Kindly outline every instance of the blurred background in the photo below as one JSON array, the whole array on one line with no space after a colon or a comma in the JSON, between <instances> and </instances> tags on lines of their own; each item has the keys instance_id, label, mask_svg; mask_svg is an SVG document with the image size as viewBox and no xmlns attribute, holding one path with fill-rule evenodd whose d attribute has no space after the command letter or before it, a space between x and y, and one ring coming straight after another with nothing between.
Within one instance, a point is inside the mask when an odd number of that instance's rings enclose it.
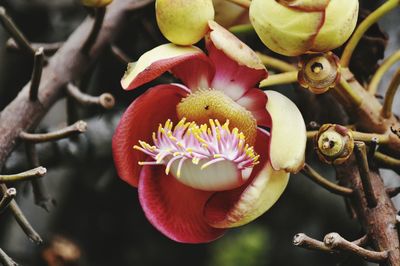
<instances>
[{"instance_id":1,"label":"blurred background","mask_svg":"<svg viewBox=\"0 0 400 266\"><path fill-rule=\"evenodd\" d=\"M18 185L18 203L33 226L46 241L39 247L30 242L12 217L7 213L0 217L0 246L19 263L26 266L55 265L108 266L113 265L190 265L197 266L244 265L248 266L305 265L367 265L358 258L346 255L331 255L297 248L292 245L293 236L300 231L321 240L328 232L338 232L348 240L358 239L362 234L357 221L351 220L342 198L332 194L319 187L301 175L293 175L286 191L272 209L254 222L242 227L228 231L225 236L210 244L194 245L180 244L163 237L145 218L138 201L137 190L120 180L116 175L111 154L111 136L122 112L134 98L153 84L147 85L134 92L124 92L118 83L126 67L110 51L106 51L80 81L80 87L90 94L97 95L108 91L116 97L117 105L112 111L105 111L98 108L77 108L80 118L88 122L88 132L75 139L37 145L41 162L48 170L48 174L43 179L49 192L56 203L49 213L34 204L30 184ZM88 13L76 0L0 0L0 4L4 7L31 42L55 42L64 41L82 21ZM166 41L159 32L155 20L153 3L132 14L115 44L134 61L144 52ZM9 51L5 45L9 37L0 26L0 111L4 108L30 79L32 64L32 58L16 51ZM315 96L291 86L273 88L292 98L302 110L307 121L348 123L348 120L329 94ZM400 10L396 9L380 22L381 30L377 27L369 33L383 41L389 36L386 49L380 44L368 45L368 40L363 44L371 48L365 54L359 53L356 60L372 60L368 69L360 69L359 78L367 77L378 59L399 49L400 35L399 26ZM38 127L43 132L66 125L65 100L57 103ZM23 151L20 147L9 158L4 169L4 173L15 173L29 168ZM246 33L239 36L255 49L270 54L253 33ZM321 168L310 149L308 161L333 181L335 173L328 167ZM392 185L399 185L399 176L390 171L383 171L386 183ZM381 84L381 90L387 88L394 66ZM173 79L167 74L156 82L169 82ZM400 100L397 96L394 111L400 114ZM378 3L364 5L362 9L374 8ZM393 199L400 207L400 196ZM66 260L61 265L54 258Z\"/></svg>"}]
</instances>

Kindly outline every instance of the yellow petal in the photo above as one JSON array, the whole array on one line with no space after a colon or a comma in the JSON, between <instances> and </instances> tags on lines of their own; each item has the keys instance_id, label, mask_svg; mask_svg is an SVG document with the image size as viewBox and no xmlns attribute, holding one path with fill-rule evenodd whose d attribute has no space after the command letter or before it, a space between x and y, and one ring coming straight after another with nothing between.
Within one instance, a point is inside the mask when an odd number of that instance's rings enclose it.
<instances>
[{"instance_id":1,"label":"yellow petal","mask_svg":"<svg viewBox=\"0 0 400 266\"><path fill-rule=\"evenodd\" d=\"M298 172L303 167L305 158L305 152L307 137L305 124L302 115L294 103L284 95L274 91L266 91L266 93L268 100L266 108L272 119L272 125L270 149L270 160L274 169L278 170L282 169L291 172Z\"/></svg>"},{"instance_id":2,"label":"yellow petal","mask_svg":"<svg viewBox=\"0 0 400 266\"><path fill-rule=\"evenodd\" d=\"M219 24L226 28L227 28L234 25L241 24L249 23L248 14L248 10L234 3L224 0L213 0L213 3L215 11L215 21Z\"/></svg>"},{"instance_id":3,"label":"yellow petal","mask_svg":"<svg viewBox=\"0 0 400 266\"><path fill-rule=\"evenodd\" d=\"M192 46L178 46L171 43L161 45L145 53L140 57L136 63L130 63L126 72L124 76L121 81L121 84L124 89L129 89L131 84L135 79L139 75L153 64L161 60L171 59L177 57L199 53L203 53L199 48ZM167 70L159 71L154 70L154 74L160 75ZM151 77L156 78L150 75L146 81L141 82L142 84L151 80Z\"/></svg>"},{"instance_id":4,"label":"yellow petal","mask_svg":"<svg viewBox=\"0 0 400 266\"><path fill-rule=\"evenodd\" d=\"M225 228L241 226L257 218L268 210L279 199L287 185L290 174L283 170L277 171L273 169L271 165L268 162L265 166L243 192L240 196L240 198L236 204L230 210L226 215L225 219L217 221L207 221L212 226L218 228Z\"/></svg>"},{"instance_id":5,"label":"yellow petal","mask_svg":"<svg viewBox=\"0 0 400 266\"><path fill-rule=\"evenodd\" d=\"M156 16L158 25L161 31L166 38L173 43L180 45L190 45L199 41L206 33L208 29L208 25L207 22L214 19L214 10L212 0L156 0Z\"/></svg>"},{"instance_id":6,"label":"yellow petal","mask_svg":"<svg viewBox=\"0 0 400 266\"><path fill-rule=\"evenodd\" d=\"M289 56L296 56L304 53L310 49L313 42L314 37L318 32L324 17L323 12L304 12L289 8L273 0L252 0L250 8L250 19L258 35L266 46L275 52Z\"/></svg>"},{"instance_id":7,"label":"yellow petal","mask_svg":"<svg viewBox=\"0 0 400 266\"><path fill-rule=\"evenodd\" d=\"M331 0L326 10L326 12L324 24L317 36L314 42L314 44L311 50L320 52L334 49L342 45L350 36L355 28L357 20L358 15L358 11L359 5L358 0Z\"/></svg>"}]
</instances>

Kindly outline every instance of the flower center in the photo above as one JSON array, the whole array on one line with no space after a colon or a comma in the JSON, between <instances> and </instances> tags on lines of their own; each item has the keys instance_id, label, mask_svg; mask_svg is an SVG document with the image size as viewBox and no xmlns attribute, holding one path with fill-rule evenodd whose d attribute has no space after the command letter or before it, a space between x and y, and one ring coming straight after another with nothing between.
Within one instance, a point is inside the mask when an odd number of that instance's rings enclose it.
<instances>
[{"instance_id":1,"label":"flower center","mask_svg":"<svg viewBox=\"0 0 400 266\"><path fill-rule=\"evenodd\" d=\"M136 145L134 148L145 153L156 161L139 162L140 165L158 165L162 164L166 165L165 174L172 173L177 180L186 185L197 189L211 191L216 191L232 189L241 185L249 178L253 168L258 162L259 155L255 153L253 147L246 144L245 135L237 128L229 129L229 119L222 126L217 119L213 120L209 119L209 124L205 124L199 125L194 122L186 122L186 118L182 118L174 128L170 120L166 121L164 127L160 124L157 132L153 132L153 138L154 146L139 140L140 146Z\"/></svg>"},{"instance_id":2,"label":"flower center","mask_svg":"<svg viewBox=\"0 0 400 266\"><path fill-rule=\"evenodd\" d=\"M178 117L181 119L185 117L189 120L201 124L205 124L211 119L216 119L220 121L224 121L229 120L232 128L238 128L246 137L246 142L250 145L254 145L257 132L257 122L252 113L234 101L228 96L223 93L222 91L210 89L199 89L185 98L178 104L177 109Z\"/></svg>"}]
</instances>

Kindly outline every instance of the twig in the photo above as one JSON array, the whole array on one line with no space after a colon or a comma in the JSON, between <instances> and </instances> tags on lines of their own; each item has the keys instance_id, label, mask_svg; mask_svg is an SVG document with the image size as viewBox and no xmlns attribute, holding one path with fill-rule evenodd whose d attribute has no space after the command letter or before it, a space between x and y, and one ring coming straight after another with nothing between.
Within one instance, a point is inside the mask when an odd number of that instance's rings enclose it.
<instances>
[{"instance_id":1,"label":"twig","mask_svg":"<svg viewBox=\"0 0 400 266\"><path fill-rule=\"evenodd\" d=\"M90 33L82 47L82 52L85 54L89 54L89 52L96 40L101 29L104 19L106 11L106 7L102 7L98 8L95 8L95 15L94 19L93 26Z\"/></svg>"},{"instance_id":2,"label":"twig","mask_svg":"<svg viewBox=\"0 0 400 266\"><path fill-rule=\"evenodd\" d=\"M14 261L1 249L0 250L0 261L3 265L4 266L18 266L18 264Z\"/></svg>"},{"instance_id":3,"label":"twig","mask_svg":"<svg viewBox=\"0 0 400 266\"><path fill-rule=\"evenodd\" d=\"M286 72L278 74L271 75L266 79L262 80L259 85L261 87L260 88L264 89L264 88L276 85L288 84L297 82L297 79L298 71L292 71L290 72Z\"/></svg>"},{"instance_id":4,"label":"twig","mask_svg":"<svg viewBox=\"0 0 400 266\"><path fill-rule=\"evenodd\" d=\"M324 242L327 247L337 250L342 251L348 251L361 257L368 261L373 262L380 262L385 261L388 257L388 252L386 251L380 251L380 252L368 250L361 247L351 242L346 240L343 238L337 233L331 233L327 235L326 235L324 239Z\"/></svg>"},{"instance_id":5,"label":"twig","mask_svg":"<svg viewBox=\"0 0 400 266\"><path fill-rule=\"evenodd\" d=\"M399 50L387 58L383 62L375 73L370 82L368 86L368 90L371 94L375 95L377 91L378 87L378 86L384 75L388 70L393 65L400 60L400 50Z\"/></svg>"},{"instance_id":6,"label":"twig","mask_svg":"<svg viewBox=\"0 0 400 266\"><path fill-rule=\"evenodd\" d=\"M374 156L375 160L381 165L379 166L390 168L395 170L400 171L400 159L397 159L390 156L382 153L380 152L376 152Z\"/></svg>"},{"instance_id":7,"label":"twig","mask_svg":"<svg viewBox=\"0 0 400 266\"><path fill-rule=\"evenodd\" d=\"M0 175L0 183L3 183L21 181L30 180L30 179L44 176L46 174L47 170L46 168L40 166L30 170L16 174L10 175Z\"/></svg>"},{"instance_id":8,"label":"twig","mask_svg":"<svg viewBox=\"0 0 400 266\"><path fill-rule=\"evenodd\" d=\"M34 62L32 74L31 78L30 93L29 97L31 101L36 101L38 98L38 90L39 88L42 75L44 60L44 52L43 47L40 47L35 53L34 58Z\"/></svg>"},{"instance_id":9,"label":"twig","mask_svg":"<svg viewBox=\"0 0 400 266\"><path fill-rule=\"evenodd\" d=\"M335 87L335 90L340 94L344 96L346 100L350 102L355 106L357 107L360 106L363 100L356 92L352 87L347 81L345 77L341 76L340 80L339 85Z\"/></svg>"},{"instance_id":10,"label":"twig","mask_svg":"<svg viewBox=\"0 0 400 266\"><path fill-rule=\"evenodd\" d=\"M22 131L20 134L20 138L25 141L27 142L36 143L46 142L59 140L61 139L70 137L84 132L87 130L87 126L86 122L82 121L79 121L67 127L48 133L38 134L34 133L30 133Z\"/></svg>"},{"instance_id":11,"label":"twig","mask_svg":"<svg viewBox=\"0 0 400 266\"><path fill-rule=\"evenodd\" d=\"M374 158L379 144L379 139L377 137L373 137L369 145L369 147L367 155L368 160L369 164L373 167L375 166Z\"/></svg>"},{"instance_id":12,"label":"twig","mask_svg":"<svg viewBox=\"0 0 400 266\"><path fill-rule=\"evenodd\" d=\"M36 51L41 47L44 49L44 53L47 55L51 55L55 53L63 44L63 42L56 42L52 43L30 43L30 45L32 48L32 49ZM6 46L8 49L18 51L22 49L20 47L13 38L9 38L6 43Z\"/></svg>"},{"instance_id":13,"label":"twig","mask_svg":"<svg viewBox=\"0 0 400 266\"><path fill-rule=\"evenodd\" d=\"M293 66L293 65L286 62L264 54L259 52L256 52L256 53L261 60L264 65L268 68L270 68L281 71L282 72L289 72L296 71L297 69L297 67Z\"/></svg>"},{"instance_id":14,"label":"twig","mask_svg":"<svg viewBox=\"0 0 400 266\"><path fill-rule=\"evenodd\" d=\"M315 250L327 252L337 252L326 246L325 246L324 242L319 241L310 237L303 233L299 233L295 235L293 239L293 244L296 246L307 249L311 250Z\"/></svg>"},{"instance_id":15,"label":"twig","mask_svg":"<svg viewBox=\"0 0 400 266\"><path fill-rule=\"evenodd\" d=\"M399 0L389 0L386 2L377 9L371 13L368 17L364 19L360 25L357 28L348 42L344 50L341 58L340 63L343 68L348 66L353 53L357 45L364 34L369 28L372 25L387 13L395 8L399 5Z\"/></svg>"},{"instance_id":16,"label":"twig","mask_svg":"<svg viewBox=\"0 0 400 266\"><path fill-rule=\"evenodd\" d=\"M33 179L31 181L35 203L36 204L44 209L48 212L49 212L51 207L54 203L54 201L50 195L48 193L42 179ZM35 145L35 144L26 142L25 145L26 153L29 163L32 167L36 167L40 164L39 159Z\"/></svg>"},{"instance_id":17,"label":"twig","mask_svg":"<svg viewBox=\"0 0 400 266\"><path fill-rule=\"evenodd\" d=\"M118 60L122 63L126 65L127 64L133 61L129 56L118 47L115 45L111 45L111 50L112 52Z\"/></svg>"},{"instance_id":18,"label":"twig","mask_svg":"<svg viewBox=\"0 0 400 266\"><path fill-rule=\"evenodd\" d=\"M10 17L8 16L4 7L0 6L0 20L6 30L15 40L18 45L19 46L28 52L33 55L35 51L31 46L29 42L26 38L18 28Z\"/></svg>"},{"instance_id":19,"label":"twig","mask_svg":"<svg viewBox=\"0 0 400 266\"><path fill-rule=\"evenodd\" d=\"M4 194L3 195L0 201L0 214L4 212L8 207L11 202L15 197L17 193L16 189L14 188L8 188Z\"/></svg>"},{"instance_id":20,"label":"twig","mask_svg":"<svg viewBox=\"0 0 400 266\"><path fill-rule=\"evenodd\" d=\"M20 209L14 199L10 203L9 208L17 222L25 233L33 242L37 244L41 244L43 241L39 235L32 227ZM3 193L6 193L7 189L7 188L4 184L0 184L0 187Z\"/></svg>"},{"instance_id":21,"label":"twig","mask_svg":"<svg viewBox=\"0 0 400 266\"><path fill-rule=\"evenodd\" d=\"M360 176L364 190L366 200L369 208L373 208L377 206L377 199L375 194L371 183L369 166L366 151L365 143L361 142L355 142L355 149L354 149L357 161Z\"/></svg>"},{"instance_id":22,"label":"twig","mask_svg":"<svg viewBox=\"0 0 400 266\"><path fill-rule=\"evenodd\" d=\"M114 97L110 94L108 93L104 93L99 96L92 96L84 93L80 91L80 89L71 83L67 83L67 94L79 103L83 105L99 105L106 109L110 109L115 105L115 101Z\"/></svg>"},{"instance_id":23,"label":"twig","mask_svg":"<svg viewBox=\"0 0 400 266\"><path fill-rule=\"evenodd\" d=\"M387 187L386 192L390 198L396 197L399 193L400 195L400 187L394 187L392 188L388 188Z\"/></svg>"},{"instance_id":24,"label":"twig","mask_svg":"<svg viewBox=\"0 0 400 266\"><path fill-rule=\"evenodd\" d=\"M309 178L316 183L331 192L335 194L346 196L352 195L353 191L351 188L344 187L336 184L328 180L315 171L312 167L307 164L306 163L304 167L301 171L302 174Z\"/></svg>"},{"instance_id":25,"label":"twig","mask_svg":"<svg viewBox=\"0 0 400 266\"><path fill-rule=\"evenodd\" d=\"M400 84L400 68L398 68L393 77L391 81L388 89L386 92L382 109L382 116L385 118L390 118L392 114L392 108L395 95Z\"/></svg>"}]
</instances>

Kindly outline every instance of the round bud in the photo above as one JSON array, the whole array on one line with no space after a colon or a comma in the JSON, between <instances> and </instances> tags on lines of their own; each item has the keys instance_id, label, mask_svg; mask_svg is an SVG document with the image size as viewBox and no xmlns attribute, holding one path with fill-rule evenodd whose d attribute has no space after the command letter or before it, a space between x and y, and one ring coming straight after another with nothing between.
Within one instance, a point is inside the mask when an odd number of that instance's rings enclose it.
<instances>
[{"instance_id":1,"label":"round bud","mask_svg":"<svg viewBox=\"0 0 400 266\"><path fill-rule=\"evenodd\" d=\"M339 58L331 52L326 53L306 55L302 57L299 63L298 81L301 86L308 89L312 92L316 94L321 94L334 87L339 82L340 78L340 71Z\"/></svg>"},{"instance_id":2,"label":"round bud","mask_svg":"<svg viewBox=\"0 0 400 266\"><path fill-rule=\"evenodd\" d=\"M88 7L92 7L97 8L106 6L110 4L113 0L81 0L81 3L86 6Z\"/></svg>"},{"instance_id":3,"label":"round bud","mask_svg":"<svg viewBox=\"0 0 400 266\"><path fill-rule=\"evenodd\" d=\"M156 16L158 25L163 35L171 42L178 45L191 45L201 40L208 30L208 21L214 19L214 10L212 0L156 0Z\"/></svg>"},{"instance_id":4,"label":"round bud","mask_svg":"<svg viewBox=\"0 0 400 266\"><path fill-rule=\"evenodd\" d=\"M266 46L273 51L288 56L297 56L309 52L323 52L331 50L340 46L350 37L356 25L358 14L359 5L358 0L252 0L250 8L250 19L258 35Z\"/></svg>"},{"instance_id":5,"label":"round bud","mask_svg":"<svg viewBox=\"0 0 400 266\"><path fill-rule=\"evenodd\" d=\"M340 164L346 161L351 155L353 151L354 147L354 140L351 131L343 126L331 124L324 124L320 129L315 139L316 143L316 149L318 157L325 163L334 164Z\"/></svg>"}]
</instances>

